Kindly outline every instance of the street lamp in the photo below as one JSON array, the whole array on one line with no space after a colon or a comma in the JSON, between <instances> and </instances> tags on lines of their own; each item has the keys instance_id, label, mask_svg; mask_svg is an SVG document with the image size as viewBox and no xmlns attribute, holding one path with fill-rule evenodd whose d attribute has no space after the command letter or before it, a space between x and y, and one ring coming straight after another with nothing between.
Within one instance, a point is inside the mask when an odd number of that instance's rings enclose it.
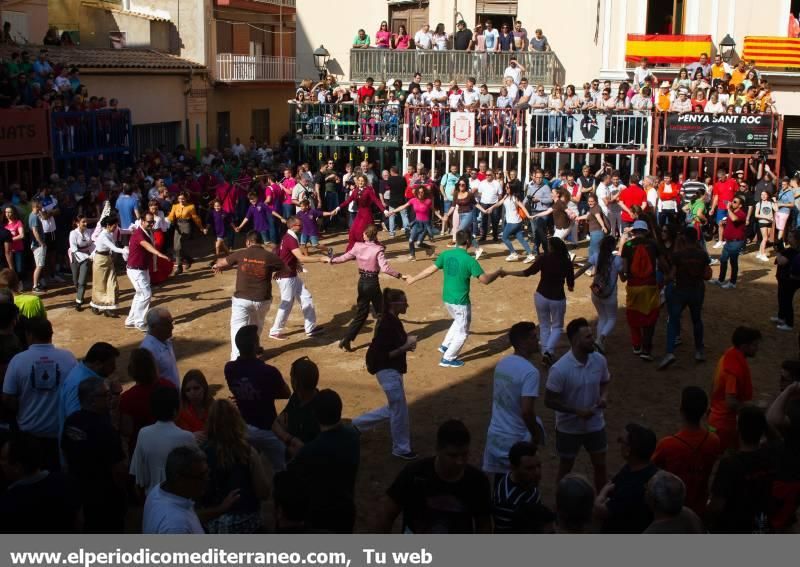
<instances>
[{"instance_id":1,"label":"street lamp","mask_svg":"<svg viewBox=\"0 0 800 567\"><path fill-rule=\"evenodd\" d=\"M319 72L320 76L320 80L323 80L327 74L327 64L329 60L330 56L329 52L325 49L323 45L320 45L320 47L314 50L313 54L315 66Z\"/></svg>"},{"instance_id":2,"label":"street lamp","mask_svg":"<svg viewBox=\"0 0 800 567\"><path fill-rule=\"evenodd\" d=\"M731 34L727 34L722 40L719 45L719 53L723 60L728 63L732 60L735 51L736 43L734 39L729 35Z\"/></svg>"}]
</instances>

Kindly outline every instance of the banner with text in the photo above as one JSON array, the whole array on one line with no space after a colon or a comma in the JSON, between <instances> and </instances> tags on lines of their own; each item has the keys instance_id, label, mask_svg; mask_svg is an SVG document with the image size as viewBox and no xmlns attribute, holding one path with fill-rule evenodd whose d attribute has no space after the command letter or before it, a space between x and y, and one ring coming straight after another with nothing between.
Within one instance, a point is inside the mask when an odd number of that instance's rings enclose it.
<instances>
[{"instance_id":1,"label":"banner with text","mask_svg":"<svg viewBox=\"0 0 800 567\"><path fill-rule=\"evenodd\" d=\"M711 149L718 148L752 150L772 148L775 142L773 134L774 117L770 114L752 115L725 114L717 115L701 113L670 113L667 118L666 139L666 146Z\"/></svg>"},{"instance_id":2,"label":"banner with text","mask_svg":"<svg viewBox=\"0 0 800 567\"><path fill-rule=\"evenodd\" d=\"M47 111L42 108L39 109L8 109L0 110L0 157L30 156L48 154L50 150L50 135L48 129Z\"/></svg>"}]
</instances>

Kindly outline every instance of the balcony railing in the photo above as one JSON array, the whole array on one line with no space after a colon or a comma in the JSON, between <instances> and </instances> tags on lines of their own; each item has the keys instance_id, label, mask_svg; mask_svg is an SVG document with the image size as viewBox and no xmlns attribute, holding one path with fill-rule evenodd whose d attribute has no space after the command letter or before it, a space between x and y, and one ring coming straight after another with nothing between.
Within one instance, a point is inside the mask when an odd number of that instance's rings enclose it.
<instances>
[{"instance_id":1,"label":"balcony railing","mask_svg":"<svg viewBox=\"0 0 800 567\"><path fill-rule=\"evenodd\" d=\"M217 54L216 69L216 80L223 82L294 82L296 75L296 57L259 56L241 55L223 53L225 54Z\"/></svg>"},{"instance_id":2,"label":"balcony railing","mask_svg":"<svg viewBox=\"0 0 800 567\"><path fill-rule=\"evenodd\" d=\"M295 135L305 141L314 140L397 143L402 135L402 113L399 104L357 104L351 103L290 103L292 129Z\"/></svg>"},{"instance_id":3,"label":"balcony railing","mask_svg":"<svg viewBox=\"0 0 800 567\"><path fill-rule=\"evenodd\" d=\"M96 157L100 155L106 156L130 152L131 138L131 114L129 110L100 110L96 111L70 112L54 112L51 118L51 140L54 159L58 160Z\"/></svg>"},{"instance_id":4,"label":"balcony railing","mask_svg":"<svg viewBox=\"0 0 800 567\"><path fill-rule=\"evenodd\" d=\"M364 81L368 76L378 80L399 79L405 84L412 81L415 72L421 73L425 83L439 78L445 85L454 79L462 86L468 77L474 77L479 85L483 83L495 86L502 84L504 71L509 65L510 59L515 59L526 69L523 73L531 84L551 85L564 83L564 69L555 52L494 52L411 50L352 49L350 53L350 81Z\"/></svg>"},{"instance_id":5,"label":"balcony railing","mask_svg":"<svg viewBox=\"0 0 800 567\"><path fill-rule=\"evenodd\" d=\"M589 110L575 113L559 112L530 112L528 128L530 137L529 144L531 148L548 148L583 147L599 149L628 149L636 151L645 151L650 141L652 130L652 113L635 111L603 112Z\"/></svg>"},{"instance_id":6,"label":"balcony railing","mask_svg":"<svg viewBox=\"0 0 800 567\"><path fill-rule=\"evenodd\" d=\"M516 148L521 140L525 111L511 108L480 108L473 112L474 148ZM405 143L416 146L450 146L451 114L456 111L449 108L423 107L405 107L406 124L408 125Z\"/></svg>"}]
</instances>

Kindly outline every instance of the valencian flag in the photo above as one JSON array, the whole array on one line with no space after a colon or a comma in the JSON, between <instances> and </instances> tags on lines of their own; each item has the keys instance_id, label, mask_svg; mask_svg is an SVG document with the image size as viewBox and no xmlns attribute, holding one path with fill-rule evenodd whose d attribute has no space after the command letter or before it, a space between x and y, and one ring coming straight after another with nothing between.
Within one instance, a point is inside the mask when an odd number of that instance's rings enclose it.
<instances>
[{"instance_id":1,"label":"valencian flag","mask_svg":"<svg viewBox=\"0 0 800 567\"><path fill-rule=\"evenodd\" d=\"M656 34L650 35L628 34L626 45L626 60L632 62L640 62L642 58L646 57L650 63L679 64L686 64L698 61L700 53L712 53L712 39L710 35L664 35Z\"/></svg>"},{"instance_id":2,"label":"valencian flag","mask_svg":"<svg viewBox=\"0 0 800 567\"><path fill-rule=\"evenodd\" d=\"M800 67L800 39L796 38L774 37L746 36L744 40L744 46L742 58L748 61L755 61L757 65L768 67Z\"/></svg>"}]
</instances>

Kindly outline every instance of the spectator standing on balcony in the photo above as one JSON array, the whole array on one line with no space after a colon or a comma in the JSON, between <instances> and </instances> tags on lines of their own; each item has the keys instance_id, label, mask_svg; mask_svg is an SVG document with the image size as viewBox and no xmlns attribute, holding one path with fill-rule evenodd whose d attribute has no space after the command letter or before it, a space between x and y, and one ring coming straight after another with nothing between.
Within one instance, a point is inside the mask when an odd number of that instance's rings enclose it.
<instances>
[{"instance_id":1,"label":"spectator standing on balcony","mask_svg":"<svg viewBox=\"0 0 800 567\"><path fill-rule=\"evenodd\" d=\"M37 60L33 63L32 68L35 75L34 81L44 88L50 76L54 72L51 64L47 59L48 53L48 49L41 49Z\"/></svg>"},{"instance_id":2,"label":"spectator standing on balcony","mask_svg":"<svg viewBox=\"0 0 800 567\"><path fill-rule=\"evenodd\" d=\"M488 108L494 108L494 100L492 95L488 91L488 87L485 83L480 86L479 104L481 108L487 107Z\"/></svg>"},{"instance_id":3,"label":"spectator standing on balcony","mask_svg":"<svg viewBox=\"0 0 800 567\"><path fill-rule=\"evenodd\" d=\"M547 39L543 34L542 29L536 29L534 33L534 37L530 39L529 51L534 52L544 52L552 50Z\"/></svg>"},{"instance_id":4,"label":"spectator standing on balcony","mask_svg":"<svg viewBox=\"0 0 800 567\"><path fill-rule=\"evenodd\" d=\"M727 73L729 76L732 72L732 68L728 63L724 62L721 55L717 54L714 60L714 64L710 66L710 77L712 81L712 87L715 87L720 84L724 84L724 77Z\"/></svg>"},{"instance_id":5,"label":"spectator standing on balcony","mask_svg":"<svg viewBox=\"0 0 800 567\"><path fill-rule=\"evenodd\" d=\"M356 36L354 38L352 47L355 49L367 49L370 47L371 39L366 33L364 29L359 29Z\"/></svg>"},{"instance_id":6,"label":"spectator standing on balcony","mask_svg":"<svg viewBox=\"0 0 800 567\"><path fill-rule=\"evenodd\" d=\"M692 103L689 97L688 89L682 88L678 90L677 98L671 103L669 110L671 112L685 113L692 112Z\"/></svg>"},{"instance_id":7,"label":"spectator standing on balcony","mask_svg":"<svg viewBox=\"0 0 800 567\"><path fill-rule=\"evenodd\" d=\"M445 27L443 23L438 23L434 32L432 35L433 43L433 49L440 51L447 51L448 45L450 39L450 35L445 31Z\"/></svg>"},{"instance_id":8,"label":"spectator standing on balcony","mask_svg":"<svg viewBox=\"0 0 800 567\"><path fill-rule=\"evenodd\" d=\"M516 20L514 24L514 28L513 32L515 51L525 51L528 46L528 33L526 29L522 27L522 23L520 20Z\"/></svg>"},{"instance_id":9,"label":"spectator standing on balcony","mask_svg":"<svg viewBox=\"0 0 800 567\"><path fill-rule=\"evenodd\" d=\"M696 73L697 69L701 69L704 77L708 80L711 76L711 65L709 61L709 57L707 53L701 53L699 57L699 61L688 65L687 69L693 78Z\"/></svg>"},{"instance_id":10,"label":"spectator standing on balcony","mask_svg":"<svg viewBox=\"0 0 800 567\"><path fill-rule=\"evenodd\" d=\"M393 48L397 50L404 50L409 49L411 38L403 24L398 27L398 32L392 35L392 40Z\"/></svg>"},{"instance_id":11,"label":"spectator standing on balcony","mask_svg":"<svg viewBox=\"0 0 800 567\"><path fill-rule=\"evenodd\" d=\"M379 30L375 34L375 40L376 44L375 47L378 48L389 49L391 46L391 33L389 30L388 24L386 21L382 21Z\"/></svg>"},{"instance_id":12,"label":"spectator standing on balcony","mask_svg":"<svg viewBox=\"0 0 800 567\"><path fill-rule=\"evenodd\" d=\"M499 50L499 33L497 29L493 28L493 24L491 20L487 20L485 23L485 27L483 35L485 47L485 51L490 52L494 52Z\"/></svg>"},{"instance_id":13,"label":"spectator standing on balcony","mask_svg":"<svg viewBox=\"0 0 800 567\"><path fill-rule=\"evenodd\" d=\"M509 62L508 67L504 70L503 74L504 78L508 77L512 78L515 85L520 85L522 77L522 73L526 72L526 68L519 63L514 57Z\"/></svg>"},{"instance_id":14,"label":"spectator standing on balcony","mask_svg":"<svg viewBox=\"0 0 800 567\"><path fill-rule=\"evenodd\" d=\"M468 29L464 20L460 20L457 24L457 30L453 36L453 50L465 51L469 50L473 35L471 30Z\"/></svg>"},{"instance_id":15,"label":"spectator standing on balcony","mask_svg":"<svg viewBox=\"0 0 800 567\"><path fill-rule=\"evenodd\" d=\"M672 104L672 95L670 83L667 81L663 81L660 86L660 89L656 97L656 109L661 112L668 112Z\"/></svg>"},{"instance_id":16,"label":"spectator standing on balcony","mask_svg":"<svg viewBox=\"0 0 800 567\"><path fill-rule=\"evenodd\" d=\"M637 92L648 83L648 78L651 74L651 70L648 68L649 62L647 57L643 57L640 62L640 64L634 69L632 86Z\"/></svg>"},{"instance_id":17,"label":"spectator standing on balcony","mask_svg":"<svg viewBox=\"0 0 800 567\"><path fill-rule=\"evenodd\" d=\"M516 50L514 34L512 32L509 25L503 24L501 27L501 29L498 40L499 44L499 51L503 51L507 52Z\"/></svg>"},{"instance_id":18,"label":"spectator standing on balcony","mask_svg":"<svg viewBox=\"0 0 800 567\"><path fill-rule=\"evenodd\" d=\"M468 49L469 50L481 53L486 52L485 37L483 27L480 23L477 23ZM481 60L476 58L476 64Z\"/></svg>"},{"instance_id":19,"label":"spectator standing on balcony","mask_svg":"<svg viewBox=\"0 0 800 567\"><path fill-rule=\"evenodd\" d=\"M414 35L414 45L417 50L430 50L433 46L433 36L430 30L429 24L425 23L418 32Z\"/></svg>"}]
</instances>

